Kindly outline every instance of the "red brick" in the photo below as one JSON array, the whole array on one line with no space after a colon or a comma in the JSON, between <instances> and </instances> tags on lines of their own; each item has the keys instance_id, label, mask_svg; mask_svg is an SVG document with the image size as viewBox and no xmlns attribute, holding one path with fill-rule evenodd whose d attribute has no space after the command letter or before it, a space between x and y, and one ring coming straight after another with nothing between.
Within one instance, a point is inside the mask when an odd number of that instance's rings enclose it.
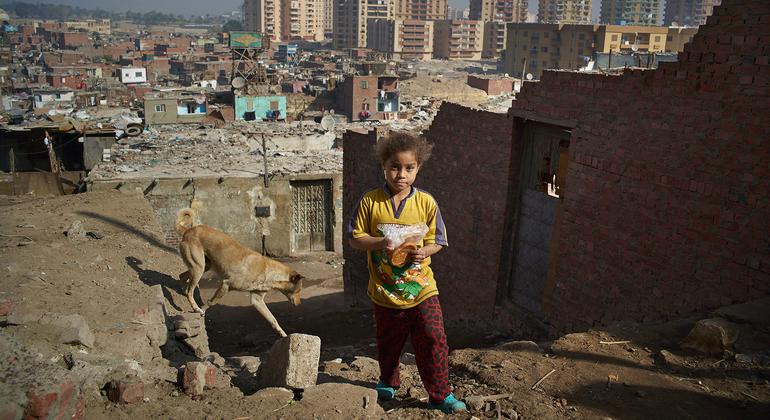
<instances>
[{"instance_id":1,"label":"red brick","mask_svg":"<svg viewBox=\"0 0 770 420\"><path fill-rule=\"evenodd\" d=\"M0 316L6 316L8 315L12 312L13 308L13 302L9 301L5 301L5 302L0 303Z\"/></svg>"},{"instance_id":2,"label":"red brick","mask_svg":"<svg viewBox=\"0 0 770 420\"><path fill-rule=\"evenodd\" d=\"M25 417L35 419L43 419L47 418L57 400L58 396L56 392L43 393L38 393L34 390L32 390L27 393L28 403L25 412Z\"/></svg>"},{"instance_id":3,"label":"red brick","mask_svg":"<svg viewBox=\"0 0 770 420\"><path fill-rule=\"evenodd\" d=\"M108 391L108 398L113 402L127 404L137 403L142 401L144 397L144 383L136 378L131 378L129 379L117 380L110 383Z\"/></svg>"}]
</instances>

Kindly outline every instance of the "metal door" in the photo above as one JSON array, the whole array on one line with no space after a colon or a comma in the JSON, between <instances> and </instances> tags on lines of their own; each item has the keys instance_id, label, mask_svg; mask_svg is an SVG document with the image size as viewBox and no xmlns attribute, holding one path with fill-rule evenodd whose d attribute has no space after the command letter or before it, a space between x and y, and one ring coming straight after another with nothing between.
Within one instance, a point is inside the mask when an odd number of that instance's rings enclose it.
<instances>
[{"instance_id":1,"label":"metal door","mask_svg":"<svg viewBox=\"0 0 770 420\"><path fill-rule=\"evenodd\" d=\"M293 252L325 251L331 250L332 235L331 218L332 184L331 180L315 180L311 181L291 181L292 199L292 216Z\"/></svg>"}]
</instances>

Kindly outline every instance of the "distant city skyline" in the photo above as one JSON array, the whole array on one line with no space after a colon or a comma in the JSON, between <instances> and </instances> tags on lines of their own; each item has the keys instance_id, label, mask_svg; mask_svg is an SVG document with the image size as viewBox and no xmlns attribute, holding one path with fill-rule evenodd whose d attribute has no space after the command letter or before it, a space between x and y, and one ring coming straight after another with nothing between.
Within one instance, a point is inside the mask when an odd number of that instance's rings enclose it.
<instances>
[{"instance_id":1,"label":"distant city skyline","mask_svg":"<svg viewBox=\"0 0 770 420\"><path fill-rule=\"evenodd\" d=\"M130 2L123 0L17 0L22 2L35 3L53 3L94 9L98 8L110 11L123 12L129 11L140 12L156 11L166 13L189 15L217 15L235 10L240 10L243 0L219 0L215 3L208 0L167 0L163 1L153 0L134 0ZM469 0L449 0L450 7L464 9L469 7ZM528 9L530 13L537 14L538 0L529 0ZM593 11L592 16L598 16L600 0L595 0L592 5Z\"/></svg>"}]
</instances>

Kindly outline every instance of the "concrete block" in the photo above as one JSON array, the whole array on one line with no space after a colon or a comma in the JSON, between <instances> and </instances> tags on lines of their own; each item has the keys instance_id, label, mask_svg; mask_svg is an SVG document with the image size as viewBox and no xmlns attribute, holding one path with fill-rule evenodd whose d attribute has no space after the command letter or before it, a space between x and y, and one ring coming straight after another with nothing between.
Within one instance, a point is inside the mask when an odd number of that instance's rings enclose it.
<instances>
[{"instance_id":1,"label":"concrete block","mask_svg":"<svg viewBox=\"0 0 770 420\"><path fill-rule=\"evenodd\" d=\"M144 383L136 378L128 378L124 379L111 381L108 386L107 394L110 401L118 403L127 404L137 403L142 401L144 397Z\"/></svg>"},{"instance_id":2,"label":"concrete block","mask_svg":"<svg viewBox=\"0 0 770 420\"><path fill-rule=\"evenodd\" d=\"M770 326L770 297L762 299L756 300L740 304L732 305L718 309L715 313L734 322L743 323L747 323L764 326Z\"/></svg>"},{"instance_id":3,"label":"concrete block","mask_svg":"<svg viewBox=\"0 0 770 420\"><path fill-rule=\"evenodd\" d=\"M261 363L260 357L250 356L241 356L239 357L231 357L226 360L230 365L242 370L245 370L251 373L256 373Z\"/></svg>"},{"instance_id":4,"label":"concrete block","mask_svg":"<svg viewBox=\"0 0 770 420\"><path fill-rule=\"evenodd\" d=\"M67 344L81 344L88 347L93 347L95 338L88 325L85 319L79 314L64 316L54 321L52 324L65 327L60 336L60 342Z\"/></svg>"},{"instance_id":5,"label":"concrete block","mask_svg":"<svg viewBox=\"0 0 770 420\"><path fill-rule=\"evenodd\" d=\"M193 396L203 395L204 389L213 388L216 384L216 367L207 362L188 362L185 366L182 376L182 387L187 394Z\"/></svg>"},{"instance_id":6,"label":"concrete block","mask_svg":"<svg viewBox=\"0 0 770 420\"><path fill-rule=\"evenodd\" d=\"M319 337L305 334L292 334L287 337L279 339L273 345L265 361L260 365L257 376L260 387L282 387L298 389L310 388L316 384L320 354L321 341Z\"/></svg>"},{"instance_id":7,"label":"concrete block","mask_svg":"<svg viewBox=\"0 0 770 420\"><path fill-rule=\"evenodd\" d=\"M324 383L304 391L300 406L308 413L321 418L340 418L342 412L346 418L383 418L384 410L377 402L377 395L375 389L344 383Z\"/></svg>"},{"instance_id":8,"label":"concrete block","mask_svg":"<svg viewBox=\"0 0 770 420\"><path fill-rule=\"evenodd\" d=\"M510 341L496 346L496 349L506 350L516 352L523 352L542 353L543 351L535 342L529 341Z\"/></svg>"},{"instance_id":9,"label":"concrete block","mask_svg":"<svg viewBox=\"0 0 770 420\"><path fill-rule=\"evenodd\" d=\"M725 350L731 348L733 343L737 340L738 334L738 330L736 325L721 318L711 318L698 321L690 332L680 345L680 347L706 353L721 353Z\"/></svg>"}]
</instances>

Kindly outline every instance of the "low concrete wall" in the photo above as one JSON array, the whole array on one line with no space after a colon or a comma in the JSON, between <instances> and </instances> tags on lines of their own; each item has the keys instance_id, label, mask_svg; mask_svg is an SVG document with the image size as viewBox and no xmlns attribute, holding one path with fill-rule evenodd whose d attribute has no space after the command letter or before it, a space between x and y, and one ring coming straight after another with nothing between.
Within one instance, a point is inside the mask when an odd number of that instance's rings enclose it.
<instances>
[{"instance_id":1,"label":"low concrete wall","mask_svg":"<svg viewBox=\"0 0 770 420\"><path fill-rule=\"evenodd\" d=\"M194 209L199 223L206 224L227 233L246 246L261 252L263 234L268 254L276 256L289 256L298 253L291 248L294 241L292 226L292 200L291 181L332 180L332 252L342 252L342 174L304 174L272 178L268 188L264 187L262 177L190 178L181 178L114 180L101 180L90 182L87 189L95 191L110 189L118 189L126 192L141 191L152 205L157 219L164 231L166 240L170 245L177 245L180 239L174 230L177 211L188 207ZM256 207L270 207L269 217L257 217Z\"/></svg>"}]
</instances>

